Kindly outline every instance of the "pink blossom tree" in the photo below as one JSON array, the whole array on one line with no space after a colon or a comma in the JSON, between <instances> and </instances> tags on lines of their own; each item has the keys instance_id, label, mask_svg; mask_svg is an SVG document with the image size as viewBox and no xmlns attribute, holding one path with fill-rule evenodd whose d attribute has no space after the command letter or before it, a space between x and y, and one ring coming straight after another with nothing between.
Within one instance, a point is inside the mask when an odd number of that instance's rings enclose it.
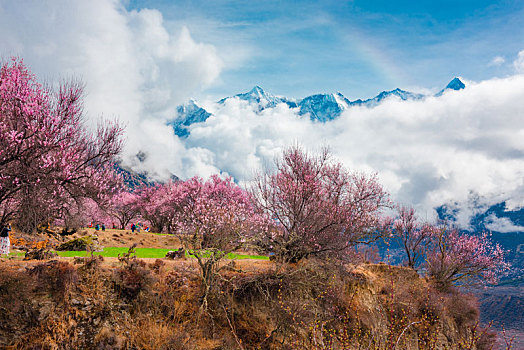
<instances>
[{"instance_id":1,"label":"pink blossom tree","mask_svg":"<svg viewBox=\"0 0 524 350\"><path fill-rule=\"evenodd\" d=\"M77 80L62 84L56 92L42 87L20 59L13 59L9 62L3 63L0 69L0 218L2 222L13 219L22 224L26 223L27 230L32 226L26 222L37 223L58 215L85 198L102 200L107 193L112 191L118 179L114 174L111 164L115 156L119 154L122 146L121 138L123 130L118 124L110 122L100 122L95 132L90 132L83 124L83 87Z\"/></svg>"},{"instance_id":2,"label":"pink blossom tree","mask_svg":"<svg viewBox=\"0 0 524 350\"><path fill-rule=\"evenodd\" d=\"M391 235L399 244L404 250L407 256L406 265L415 270L417 266L424 261L427 246L431 241L434 232L433 227L427 224L423 224L418 221L414 209L406 207L398 207L399 216L392 224Z\"/></svg>"},{"instance_id":3,"label":"pink blossom tree","mask_svg":"<svg viewBox=\"0 0 524 350\"><path fill-rule=\"evenodd\" d=\"M58 219L55 220L55 224L62 227L62 235L66 235L74 233L81 227L86 227L90 224L103 224L107 227L112 219L107 213L105 208L100 205L100 203L90 198L85 198L76 202L75 205L69 206L67 212L60 215Z\"/></svg>"},{"instance_id":4,"label":"pink blossom tree","mask_svg":"<svg viewBox=\"0 0 524 350\"><path fill-rule=\"evenodd\" d=\"M251 190L258 209L273 220L273 228L258 235L257 244L264 251L274 252L276 258L286 261L298 261L309 256L331 255L342 256L352 247L360 243L368 243L378 238L381 233L381 220L379 215L383 207L389 204L388 195L379 183L375 175L370 176L359 173L351 173L345 169L341 163L332 160L329 152L326 148L319 155L312 155L295 146L284 151L282 157L276 161L276 174L268 172L258 175Z\"/></svg>"},{"instance_id":5,"label":"pink blossom tree","mask_svg":"<svg viewBox=\"0 0 524 350\"><path fill-rule=\"evenodd\" d=\"M174 200L176 204L176 198L174 198L174 188L179 185L170 182L166 184L158 184L154 186L141 189L138 193L138 198L136 199L136 203L140 216L149 223L153 232L165 232L172 233L172 228L174 213L173 206L172 204Z\"/></svg>"},{"instance_id":6,"label":"pink blossom tree","mask_svg":"<svg viewBox=\"0 0 524 350\"><path fill-rule=\"evenodd\" d=\"M443 227L433 227L434 233L433 232L432 248L427 252L426 265L428 275L438 283L441 287L446 288L453 284L474 285L488 283L496 283L501 273L510 266L504 260L504 252L500 246L491 242L487 233L476 235L462 233L457 229L441 226Z\"/></svg>"},{"instance_id":7,"label":"pink blossom tree","mask_svg":"<svg viewBox=\"0 0 524 350\"><path fill-rule=\"evenodd\" d=\"M197 261L201 271L202 282L202 307L206 309L207 297L214 286L219 272L224 265L219 266L219 262L230 253L239 249L246 244L257 230L261 229L266 223L264 219L256 213L249 194L233 182L231 178L222 179L215 175L206 181L195 177L181 184L180 190L177 194L178 201L170 202L176 205L173 209L178 230L184 247Z\"/></svg>"},{"instance_id":8,"label":"pink blossom tree","mask_svg":"<svg viewBox=\"0 0 524 350\"><path fill-rule=\"evenodd\" d=\"M191 246L195 248L212 249L220 249L221 253L234 250L240 246L242 242L246 241L254 228L254 223L257 219L249 194L233 182L231 178L222 179L214 174L209 180L205 181L198 177L194 177L184 183L178 196L179 200L175 209L176 215L176 222L182 232L191 233L192 241Z\"/></svg>"},{"instance_id":9,"label":"pink blossom tree","mask_svg":"<svg viewBox=\"0 0 524 350\"><path fill-rule=\"evenodd\" d=\"M111 217L112 220L116 220L120 229L124 230L129 223L135 219L139 218L140 214L140 196L132 192L126 191L122 191L112 196L106 210L107 214Z\"/></svg>"},{"instance_id":10,"label":"pink blossom tree","mask_svg":"<svg viewBox=\"0 0 524 350\"><path fill-rule=\"evenodd\" d=\"M85 227L91 223L95 225L98 224L102 225L103 224L107 227L112 222L113 218L107 211L107 206L110 201L104 201L103 205L101 205L96 201L89 198L85 198L82 202L78 210L80 214L81 220L81 225Z\"/></svg>"}]
</instances>

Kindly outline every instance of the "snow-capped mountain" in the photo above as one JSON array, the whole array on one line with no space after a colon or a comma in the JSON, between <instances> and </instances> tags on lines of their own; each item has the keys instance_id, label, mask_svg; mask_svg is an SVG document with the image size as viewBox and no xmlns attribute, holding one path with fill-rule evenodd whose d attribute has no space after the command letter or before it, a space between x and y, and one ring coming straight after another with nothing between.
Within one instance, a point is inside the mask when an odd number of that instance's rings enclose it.
<instances>
[{"instance_id":1,"label":"snow-capped mountain","mask_svg":"<svg viewBox=\"0 0 524 350\"><path fill-rule=\"evenodd\" d=\"M397 89L389 91L384 91L379 94L375 97L364 101L360 103L365 105L369 107L375 106L379 104L384 100L393 96L399 98L404 101L409 100L414 100L421 99L426 96L422 94L414 93L397 88Z\"/></svg>"},{"instance_id":2,"label":"snow-capped mountain","mask_svg":"<svg viewBox=\"0 0 524 350\"><path fill-rule=\"evenodd\" d=\"M459 78L455 77L445 88L435 95L436 97L441 96L444 92L449 90L453 90L457 91L465 88L465 85Z\"/></svg>"},{"instance_id":3,"label":"snow-capped mountain","mask_svg":"<svg viewBox=\"0 0 524 350\"><path fill-rule=\"evenodd\" d=\"M246 93L238 94L234 96L221 99L218 103L221 104L225 103L228 99L235 98L249 102L251 104L256 104L259 106L259 110L276 107L278 104L283 103L287 104L290 108L294 108L298 105L294 101L284 98L276 96L266 92L259 86L255 86L253 89Z\"/></svg>"},{"instance_id":4,"label":"snow-capped mountain","mask_svg":"<svg viewBox=\"0 0 524 350\"><path fill-rule=\"evenodd\" d=\"M197 105L196 101L190 100L189 102L183 105L177 107L176 111L177 113L177 118L167 123L172 126L176 135L180 137L187 137L189 133L188 127L192 124L204 122L212 115L203 108Z\"/></svg>"},{"instance_id":5,"label":"snow-capped mountain","mask_svg":"<svg viewBox=\"0 0 524 350\"><path fill-rule=\"evenodd\" d=\"M318 94L306 97L297 104L300 109L299 115L304 115L308 114L311 120L315 121L324 122L335 119L337 117L345 110L351 106L351 102L344 96L340 93L335 94Z\"/></svg>"},{"instance_id":6,"label":"snow-capped mountain","mask_svg":"<svg viewBox=\"0 0 524 350\"><path fill-rule=\"evenodd\" d=\"M239 94L219 100L217 104L223 104L232 99L238 99L247 102L254 107L254 110L260 112L268 108L273 108L280 104L285 103L290 109L297 109L300 116L308 117L313 121L323 123L336 119L343 111L356 106L362 106L370 108L375 107L388 99L395 98L403 101L424 99L426 95L406 91L398 88L390 91L383 91L373 98L362 100L351 101L339 92L335 94L317 94L309 96L297 101L283 97L273 95L265 91L260 86L256 86L248 92ZM192 100L187 103L176 108L176 115L168 124L172 126L176 135L185 139L190 133L189 128L192 124L205 122L212 114L198 105L196 101ZM434 96L441 96L445 91L452 90L459 90L465 87L464 83L458 78L454 78L445 88Z\"/></svg>"}]
</instances>

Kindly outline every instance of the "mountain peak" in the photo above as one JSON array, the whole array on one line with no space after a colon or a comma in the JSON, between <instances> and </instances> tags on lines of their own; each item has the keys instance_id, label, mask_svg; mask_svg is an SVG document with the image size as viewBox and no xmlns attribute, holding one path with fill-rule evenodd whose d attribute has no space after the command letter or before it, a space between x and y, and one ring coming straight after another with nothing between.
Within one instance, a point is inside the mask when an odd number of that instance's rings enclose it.
<instances>
[{"instance_id":1,"label":"mountain peak","mask_svg":"<svg viewBox=\"0 0 524 350\"><path fill-rule=\"evenodd\" d=\"M434 95L438 97L443 95L445 91L449 90L453 90L457 91L465 88L465 84L457 77L456 77L450 81L446 87L436 94Z\"/></svg>"},{"instance_id":2,"label":"mountain peak","mask_svg":"<svg viewBox=\"0 0 524 350\"><path fill-rule=\"evenodd\" d=\"M263 96L265 93L263 89L260 86L256 85L249 91L249 94L257 95L259 96Z\"/></svg>"},{"instance_id":3,"label":"mountain peak","mask_svg":"<svg viewBox=\"0 0 524 350\"><path fill-rule=\"evenodd\" d=\"M191 98L186 104L183 105L187 106L191 106L200 107L195 99Z\"/></svg>"},{"instance_id":4,"label":"mountain peak","mask_svg":"<svg viewBox=\"0 0 524 350\"><path fill-rule=\"evenodd\" d=\"M367 103L372 106L373 106L379 103L385 99L391 96L395 96L403 101L408 100L416 100L421 99L425 96L418 93L414 93L400 89L401 88L397 88L389 91L383 91L373 98L364 101L362 102Z\"/></svg>"},{"instance_id":5,"label":"mountain peak","mask_svg":"<svg viewBox=\"0 0 524 350\"><path fill-rule=\"evenodd\" d=\"M459 90L460 90L465 88L465 84L457 77L454 78L454 79L450 81L446 87L446 89Z\"/></svg>"}]
</instances>

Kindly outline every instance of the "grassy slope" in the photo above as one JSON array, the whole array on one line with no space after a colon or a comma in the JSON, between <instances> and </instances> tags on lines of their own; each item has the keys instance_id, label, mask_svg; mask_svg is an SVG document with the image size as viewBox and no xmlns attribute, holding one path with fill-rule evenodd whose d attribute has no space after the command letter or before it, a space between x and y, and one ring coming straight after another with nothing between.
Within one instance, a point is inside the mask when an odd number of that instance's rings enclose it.
<instances>
[{"instance_id":1,"label":"grassy slope","mask_svg":"<svg viewBox=\"0 0 524 350\"><path fill-rule=\"evenodd\" d=\"M135 248L137 258L163 258L167 255L165 254L172 249L145 248ZM118 255L128 252L128 247L105 247L102 252L94 252L94 255L101 255L105 257L118 257ZM228 254L227 258L232 259L249 259L268 260L269 258L265 256L253 255L248 255L236 254L232 253ZM56 253L63 257L69 257L86 256L89 254L85 251L60 251Z\"/></svg>"}]
</instances>

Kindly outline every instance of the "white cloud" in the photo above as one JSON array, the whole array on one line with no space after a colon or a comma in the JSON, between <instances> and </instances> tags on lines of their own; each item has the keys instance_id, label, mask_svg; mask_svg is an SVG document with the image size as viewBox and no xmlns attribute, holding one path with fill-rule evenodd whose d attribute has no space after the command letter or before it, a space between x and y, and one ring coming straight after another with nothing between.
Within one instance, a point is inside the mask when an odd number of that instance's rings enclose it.
<instances>
[{"instance_id":1,"label":"white cloud","mask_svg":"<svg viewBox=\"0 0 524 350\"><path fill-rule=\"evenodd\" d=\"M249 178L254 168L269 162L287 145L298 142L312 149L329 144L335 155L351 168L359 170L378 172L383 183L397 201L418 206L423 216L433 217L433 207L446 203L469 203L473 193L481 197L485 205L511 199L515 207L524 205L516 202L523 198L524 170L524 75L518 75L507 78L489 80L476 83L468 81L466 90L450 91L439 97L430 97L420 101L402 101L392 98L374 108L355 107L348 110L336 120L325 124L311 122L308 118L298 116L296 111L282 105L259 113L244 101L232 99L222 106L214 106L214 116L204 123L192 125L191 134L185 142L188 151L195 147L209 151L207 167L211 165L225 171L242 180ZM469 204L462 209L460 221L464 224L479 206Z\"/></svg>"},{"instance_id":2,"label":"white cloud","mask_svg":"<svg viewBox=\"0 0 524 350\"><path fill-rule=\"evenodd\" d=\"M505 58L501 56L497 56L492 59L492 60L489 64L489 66L499 66L505 63Z\"/></svg>"},{"instance_id":3,"label":"white cloud","mask_svg":"<svg viewBox=\"0 0 524 350\"><path fill-rule=\"evenodd\" d=\"M519 52L517 57L515 61L514 60L513 65L515 69L518 73L524 73L524 50L523 50Z\"/></svg>"},{"instance_id":4,"label":"white cloud","mask_svg":"<svg viewBox=\"0 0 524 350\"><path fill-rule=\"evenodd\" d=\"M159 11L148 9L137 11L127 11L119 0L68 1L52 0L43 2L34 0L20 2L16 1L0 3L0 46L3 58L12 55L21 56L40 79L58 81L60 77L79 76L87 86L86 109L91 121L101 116L118 118L127 125L127 145L125 153L127 159L141 149L149 156L143 167L153 168L161 173L167 169L180 173L184 164L178 155L183 152L183 146L172 134L172 130L163 122L174 114L175 106L181 103L199 90L213 83L219 75L223 65L213 46L196 42L184 26L175 31L168 30Z\"/></svg>"},{"instance_id":5,"label":"white cloud","mask_svg":"<svg viewBox=\"0 0 524 350\"><path fill-rule=\"evenodd\" d=\"M507 218L498 218L495 214L491 214L486 220L488 223L486 226L489 230L497 232L505 233L512 232L524 232L524 226L519 226L515 225Z\"/></svg>"}]
</instances>

